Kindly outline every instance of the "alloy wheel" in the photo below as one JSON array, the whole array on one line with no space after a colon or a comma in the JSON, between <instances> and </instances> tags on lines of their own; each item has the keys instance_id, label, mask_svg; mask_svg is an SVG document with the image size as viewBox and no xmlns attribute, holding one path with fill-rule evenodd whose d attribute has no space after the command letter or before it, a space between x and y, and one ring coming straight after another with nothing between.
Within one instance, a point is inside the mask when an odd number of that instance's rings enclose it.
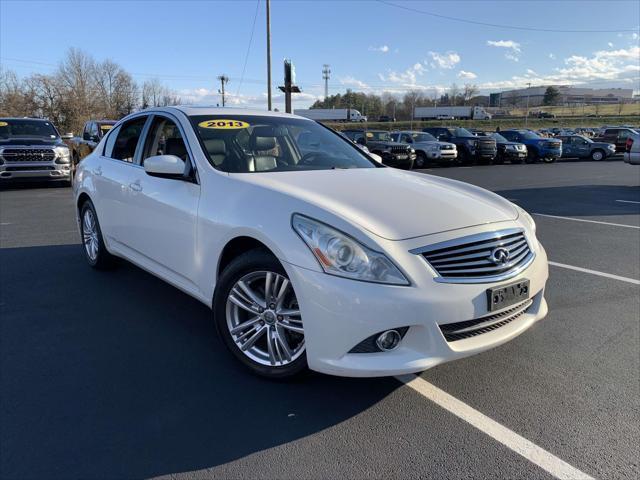
<instances>
[{"instance_id":1,"label":"alloy wheel","mask_svg":"<svg viewBox=\"0 0 640 480\"><path fill-rule=\"evenodd\" d=\"M96 262L99 251L99 243L97 225L93 211L88 207L84 212L82 220L82 228L83 242L86 254L92 262Z\"/></svg>"},{"instance_id":2,"label":"alloy wheel","mask_svg":"<svg viewBox=\"0 0 640 480\"><path fill-rule=\"evenodd\" d=\"M226 324L235 345L244 355L261 365L275 367L288 365L301 356L305 349L303 325L297 300L291 282L283 275L270 271L256 271L245 275L238 280L231 289L227 297L226 308Z\"/></svg>"}]
</instances>

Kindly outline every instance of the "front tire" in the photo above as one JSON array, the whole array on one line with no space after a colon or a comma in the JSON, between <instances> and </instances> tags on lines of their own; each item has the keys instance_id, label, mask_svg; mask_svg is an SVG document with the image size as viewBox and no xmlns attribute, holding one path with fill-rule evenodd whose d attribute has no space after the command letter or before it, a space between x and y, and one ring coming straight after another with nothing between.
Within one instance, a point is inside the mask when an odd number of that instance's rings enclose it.
<instances>
[{"instance_id":1,"label":"front tire","mask_svg":"<svg viewBox=\"0 0 640 480\"><path fill-rule=\"evenodd\" d=\"M215 324L224 344L235 357L253 373L271 379L290 379L308 371L304 332L300 309L293 287L281 263L269 251L262 249L255 249L240 255L225 268L220 277L214 298L213 312Z\"/></svg>"},{"instance_id":2,"label":"front tire","mask_svg":"<svg viewBox=\"0 0 640 480\"><path fill-rule=\"evenodd\" d=\"M414 162L414 168L417 169L421 169L426 167L428 162L427 163L427 158L425 154L422 152L417 152L415 161Z\"/></svg>"},{"instance_id":3,"label":"front tire","mask_svg":"<svg viewBox=\"0 0 640 480\"><path fill-rule=\"evenodd\" d=\"M591 153L591 160L596 161L600 161L604 160L605 156L605 155L604 151L597 149Z\"/></svg>"},{"instance_id":4,"label":"front tire","mask_svg":"<svg viewBox=\"0 0 640 480\"><path fill-rule=\"evenodd\" d=\"M96 211L91 201L87 200L82 206L80 212L80 227L84 253L87 261L92 268L99 269L110 269L114 264L115 259L107 250L103 238Z\"/></svg>"}]
</instances>

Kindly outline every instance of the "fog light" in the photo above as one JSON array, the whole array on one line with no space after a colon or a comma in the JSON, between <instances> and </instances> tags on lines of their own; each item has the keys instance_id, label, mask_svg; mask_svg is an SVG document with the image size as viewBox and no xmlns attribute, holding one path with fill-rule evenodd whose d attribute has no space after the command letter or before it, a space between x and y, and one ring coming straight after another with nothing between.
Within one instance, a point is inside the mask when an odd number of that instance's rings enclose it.
<instances>
[{"instance_id":1,"label":"fog light","mask_svg":"<svg viewBox=\"0 0 640 480\"><path fill-rule=\"evenodd\" d=\"M380 350L386 351L390 351L394 349L400 344L401 336L399 332L395 330L389 330L382 333L378 336L376 340L376 344Z\"/></svg>"}]
</instances>

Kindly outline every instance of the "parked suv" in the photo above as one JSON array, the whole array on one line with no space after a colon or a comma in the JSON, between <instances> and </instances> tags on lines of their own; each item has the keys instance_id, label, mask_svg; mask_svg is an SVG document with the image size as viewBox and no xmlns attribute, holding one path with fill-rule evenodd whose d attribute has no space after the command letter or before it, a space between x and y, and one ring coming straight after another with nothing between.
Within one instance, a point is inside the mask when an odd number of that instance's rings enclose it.
<instances>
[{"instance_id":1,"label":"parked suv","mask_svg":"<svg viewBox=\"0 0 640 480\"><path fill-rule=\"evenodd\" d=\"M555 138L545 138L530 130L521 129L523 130L504 130L499 133L508 140L514 142L518 142L526 145L528 153L527 163L533 163L540 159L546 163L552 163L562 156L562 141Z\"/></svg>"},{"instance_id":2,"label":"parked suv","mask_svg":"<svg viewBox=\"0 0 640 480\"><path fill-rule=\"evenodd\" d=\"M341 132L357 144L367 146L370 152L380 156L382 159L382 163L389 166L407 169L412 169L415 158L415 151L410 145L395 143L387 131L379 130L349 129Z\"/></svg>"},{"instance_id":3,"label":"parked suv","mask_svg":"<svg viewBox=\"0 0 640 480\"><path fill-rule=\"evenodd\" d=\"M69 148L64 144L57 130L49 120L30 118L0 118L0 180L30 179L71 181L70 166L71 161Z\"/></svg>"},{"instance_id":4,"label":"parked suv","mask_svg":"<svg viewBox=\"0 0 640 480\"><path fill-rule=\"evenodd\" d=\"M512 142L508 140L499 133L496 132L485 133L496 140L498 153L493 163L501 164L508 160L512 163L523 163L527 157L527 146L518 142Z\"/></svg>"},{"instance_id":5,"label":"parked suv","mask_svg":"<svg viewBox=\"0 0 640 480\"><path fill-rule=\"evenodd\" d=\"M429 127L423 129L423 132L429 133L434 136L437 140L455 144L458 152L458 157L462 163L470 164L476 161L480 163L489 163L496 157L497 151L496 140L490 137L480 137L476 136L465 128L455 127Z\"/></svg>"},{"instance_id":6,"label":"parked suv","mask_svg":"<svg viewBox=\"0 0 640 480\"><path fill-rule=\"evenodd\" d=\"M412 131L397 131L390 134L394 142L410 144L414 149L416 156L414 164L414 168L424 168L430 160L442 165L451 165L456 161L457 155L457 149L455 144L446 142L440 142L432 135L426 132Z\"/></svg>"},{"instance_id":7,"label":"parked suv","mask_svg":"<svg viewBox=\"0 0 640 480\"><path fill-rule=\"evenodd\" d=\"M565 136L561 135L556 138L563 142L562 155L563 158L573 157L582 158L589 158L595 161L599 161L608 158L616 153L616 144L601 142L596 142L582 135L575 135Z\"/></svg>"},{"instance_id":8,"label":"parked suv","mask_svg":"<svg viewBox=\"0 0 640 480\"><path fill-rule=\"evenodd\" d=\"M626 143L628 138L633 138L638 135L638 132L631 128L625 127L613 127L609 128L605 128L601 135L596 136L593 140L599 142L613 143L616 147L616 152L625 152L626 148Z\"/></svg>"}]
</instances>

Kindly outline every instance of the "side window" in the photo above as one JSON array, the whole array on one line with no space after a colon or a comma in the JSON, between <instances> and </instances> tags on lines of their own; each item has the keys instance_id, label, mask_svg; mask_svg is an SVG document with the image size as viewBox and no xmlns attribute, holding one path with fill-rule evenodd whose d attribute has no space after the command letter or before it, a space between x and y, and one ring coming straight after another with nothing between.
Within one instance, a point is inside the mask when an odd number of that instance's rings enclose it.
<instances>
[{"instance_id":1,"label":"side window","mask_svg":"<svg viewBox=\"0 0 640 480\"><path fill-rule=\"evenodd\" d=\"M86 124L85 125L83 132L83 139L85 140L89 140L90 136L90 131L91 127L93 124L94 123L90 122Z\"/></svg>"},{"instance_id":2,"label":"side window","mask_svg":"<svg viewBox=\"0 0 640 480\"><path fill-rule=\"evenodd\" d=\"M184 161L188 160L188 155L185 143L178 127L173 121L165 117L157 116L154 119L146 139L144 151L142 157L142 161L149 157L159 155L171 155L179 157Z\"/></svg>"},{"instance_id":3,"label":"side window","mask_svg":"<svg viewBox=\"0 0 640 480\"><path fill-rule=\"evenodd\" d=\"M413 143L413 140L411 136L407 134L403 134L401 142L406 143Z\"/></svg>"},{"instance_id":4,"label":"side window","mask_svg":"<svg viewBox=\"0 0 640 480\"><path fill-rule=\"evenodd\" d=\"M103 155L107 157L111 157L115 143L115 141L117 137L121 127L117 127L110 132L105 144Z\"/></svg>"},{"instance_id":5,"label":"side window","mask_svg":"<svg viewBox=\"0 0 640 480\"><path fill-rule=\"evenodd\" d=\"M114 159L121 160L128 163L133 163L138 142L147 117L138 117L123 124L119 129L110 157Z\"/></svg>"}]
</instances>

